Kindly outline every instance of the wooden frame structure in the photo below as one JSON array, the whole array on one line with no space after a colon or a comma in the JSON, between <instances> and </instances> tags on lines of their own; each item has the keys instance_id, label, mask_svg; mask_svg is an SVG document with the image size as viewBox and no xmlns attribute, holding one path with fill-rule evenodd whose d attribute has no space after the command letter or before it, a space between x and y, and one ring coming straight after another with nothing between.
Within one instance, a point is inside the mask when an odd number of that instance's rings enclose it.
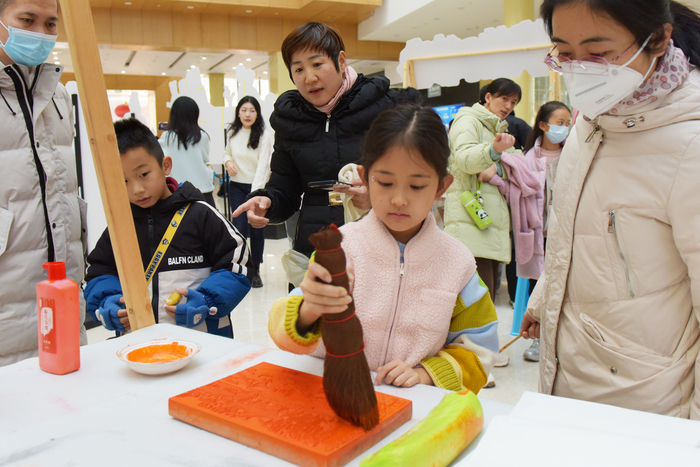
<instances>
[{"instance_id":1,"label":"wooden frame structure","mask_svg":"<svg viewBox=\"0 0 700 467\"><path fill-rule=\"evenodd\" d=\"M82 107L110 235L131 329L137 330L155 323L154 316L143 270L139 248L125 184L121 175L123 173L116 138L112 121L90 5L89 0L59 0L68 40Z\"/></svg>"}]
</instances>

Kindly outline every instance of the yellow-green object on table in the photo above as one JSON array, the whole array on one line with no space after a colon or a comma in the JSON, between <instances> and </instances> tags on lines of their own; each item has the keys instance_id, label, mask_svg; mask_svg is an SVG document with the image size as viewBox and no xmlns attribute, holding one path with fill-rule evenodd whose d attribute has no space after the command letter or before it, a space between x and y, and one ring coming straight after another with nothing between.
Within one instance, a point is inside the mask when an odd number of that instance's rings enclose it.
<instances>
[{"instance_id":1,"label":"yellow-green object on table","mask_svg":"<svg viewBox=\"0 0 700 467\"><path fill-rule=\"evenodd\" d=\"M375 453L363 459L360 467L446 467L481 432L484 422L483 411L477 396L468 390L447 394L443 399L427 416L402 436Z\"/></svg>"}]
</instances>

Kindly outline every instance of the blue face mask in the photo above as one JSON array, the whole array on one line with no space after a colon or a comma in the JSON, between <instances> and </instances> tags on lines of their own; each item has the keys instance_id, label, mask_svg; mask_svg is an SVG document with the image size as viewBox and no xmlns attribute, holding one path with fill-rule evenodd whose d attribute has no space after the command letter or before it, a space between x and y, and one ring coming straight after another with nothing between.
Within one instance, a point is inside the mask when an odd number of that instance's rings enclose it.
<instances>
[{"instance_id":1,"label":"blue face mask","mask_svg":"<svg viewBox=\"0 0 700 467\"><path fill-rule=\"evenodd\" d=\"M550 129L545 133L550 142L554 144L558 144L564 141L568 135L569 131L569 126L563 126L550 124Z\"/></svg>"},{"instance_id":2,"label":"blue face mask","mask_svg":"<svg viewBox=\"0 0 700 467\"><path fill-rule=\"evenodd\" d=\"M8 30L9 35L5 44L0 43L0 48L4 50L8 57L16 63L22 65L30 67L44 63L47 59L56 42L57 36L44 34L6 26L1 21L0 23L3 27Z\"/></svg>"}]
</instances>

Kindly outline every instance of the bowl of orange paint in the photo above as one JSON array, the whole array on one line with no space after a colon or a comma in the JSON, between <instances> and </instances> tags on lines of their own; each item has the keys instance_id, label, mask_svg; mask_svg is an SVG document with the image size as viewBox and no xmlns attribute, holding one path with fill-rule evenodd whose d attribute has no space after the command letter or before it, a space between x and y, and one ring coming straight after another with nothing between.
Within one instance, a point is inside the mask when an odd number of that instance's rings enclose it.
<instances>
[{"instance_id":1,"label":"bowl of orange paint","mask_svg":"<svg viewBox=\"0 0 700 467\"><path fill-rule=\"evenodd\" d=\"M171 373L179 370L188 364L192 359L201 349L201 345L194 342L180 340L162 339L156 339L150 341L141 343L128 345L117 352L117 356L129 366L133 370L139 373L149 375L159 375Z\"/></svg>"}]
</instances>

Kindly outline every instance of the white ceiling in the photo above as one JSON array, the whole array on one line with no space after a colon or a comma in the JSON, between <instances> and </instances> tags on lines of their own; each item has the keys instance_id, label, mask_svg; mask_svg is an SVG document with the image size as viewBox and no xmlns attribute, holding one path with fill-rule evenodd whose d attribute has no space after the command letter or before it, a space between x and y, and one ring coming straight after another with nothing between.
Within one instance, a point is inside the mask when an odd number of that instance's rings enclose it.
<instances>
[{"instance_id":1,"label":"white ceiling","mask_svg":"<svg viewBox=\"0 0 700 467\"><path fill-rule=\"evenodd\" d=\"M226 78L236 78L235 67L242 63L247 69L255 69L257 79L269 79L269 64L268 55L264 53L256 54L211 54L172 52L168 51L135 51L105 48L100 48L101 62L104 74L158 75L184 77L186 73L193 65L199 68L201 74L205 75L211 73L223 73ZM399 62L368 60L351 60L347 61L359 73L370 74L383 71L388 67L395 68ZM74 72L69 49L67 43L57 43L50 57L64 66L64 72ZM128 66L126 65L132 53L134 53Z\"/></svg>"},{"instance_id":2,"label":"white ceiling","mask_svg":"<svg viewBox=\"0 0 700 467\"><path fill-rule=\"evenodd\" d=\"M437 34L453 34L461 38L476 36L488 27L493 27L503 24L503 0L432 0L422 7L403 16L387 25L379 27L362 37L367 40L402 42L418 37L424 40L431 40ZM250 54L206 54L157 51L136 51L130 63L125 65L133 51L100 47L100 53L104 74L162 75L184 77L187 70L193 65L197 66L202 74L215 73L224 73L226 78L235 78L235 67L242 62L248 69L255 69L257 79L269 79L269 62L267 54L263 52ZM399 62L373 61L353 61L351 56L349 63L360 73L369 74L396 67ZM57 43L53 51L67 73L73 70L67 43ZM680 0L681 2L700 11L700 0ZM542 0L534 0L535 10L541 4Z\"/></svg>"},{"instance_id":3,"label":"white ceiling","mask_svg":"<svg viewBox=\"0 0 700 467\"><path fill-rule=\"evenodd\" d=\"M432 40L436 34L453 34L461 38L477 35L488 27L493 27L503 24L503 0L433 0L427 4L407 14L388 25L381 27L361 37L366 40L393 41L404 42L417 37L423 40Z\"/></svg>"}]
</instances>

